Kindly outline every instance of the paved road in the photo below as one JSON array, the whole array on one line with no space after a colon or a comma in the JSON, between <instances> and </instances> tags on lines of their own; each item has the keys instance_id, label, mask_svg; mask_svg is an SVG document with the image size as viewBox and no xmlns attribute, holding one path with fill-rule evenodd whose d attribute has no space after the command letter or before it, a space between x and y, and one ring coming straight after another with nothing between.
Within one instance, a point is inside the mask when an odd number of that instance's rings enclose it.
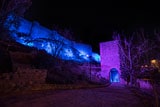
<instances>
[{"instance_id":1,"label":"paved road","mask_svg":"<svg viewBox=\"0 0 160 107\"><path fill-rule=\"evenodd\" d=\"M16 97L13 97L5 99L0 99L0 107L145 107L145 105L141 102L139 98L138 98L131 92L125 87L122 85L112 84L112 85L108 87L98 88L86 89L68 90L52 91L43 93L28 95Z\"/></svg>"}]
</instances>

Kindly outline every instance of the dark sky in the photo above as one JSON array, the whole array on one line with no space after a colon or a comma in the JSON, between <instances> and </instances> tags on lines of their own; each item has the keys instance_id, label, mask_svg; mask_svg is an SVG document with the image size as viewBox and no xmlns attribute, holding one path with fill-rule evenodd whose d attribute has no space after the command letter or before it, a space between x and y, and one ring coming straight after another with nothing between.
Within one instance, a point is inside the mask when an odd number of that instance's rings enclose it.
<instances>
[{"instance_id":1,"label":"dark sky","mask_svg":"<svg viewBox=\"0 0 160 107\"><path fill-rule=\"evenodd\" d=\"M94 3L77 3L67 2L61 1L57 2L50 0L33 0L33 2L32 6L26 15L29 20L34 20L38 21L41 25L51 28L55 25L57 25L62 28L67 28L71 29L74 33L76 38L81 40L85 43L92 45L93 51L100 52L98 51L99 47L99 42L107 41L112 39L112 35L113 31L125 31L133 29L140 27L155 27L160 25L160 9L158 5L158 3L142 2L137 3L131 2L131 1L127 3L125 2L118 2Z\"/></svg>"}]
</instances>

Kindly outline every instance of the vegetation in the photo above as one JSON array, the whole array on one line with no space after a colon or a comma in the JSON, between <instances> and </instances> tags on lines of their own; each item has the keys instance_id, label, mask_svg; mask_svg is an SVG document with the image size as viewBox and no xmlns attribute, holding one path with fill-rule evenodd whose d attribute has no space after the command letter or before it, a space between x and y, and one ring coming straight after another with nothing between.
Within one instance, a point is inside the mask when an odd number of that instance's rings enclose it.
<instances>
[{"instance_id":1,"label":"vegetation","mask_svg":"<svg viewBox=\"0 0 160 107\"><path fill-rule=\"evenodd\" d=\"M114 39L118 41L119 41L120 57L120 61L121 76L129 85L129 82L131 86L136 86L138 85L136 82L137 79L148 79L150 80L150 84L152 85L155 98L155 101L156 107L160 106L159 105L158 94L156 86L160 81L160 64L158 63L160 59L159 53L160 51L159 45L160 35L159 30L154 30L150 32L148 31L144 31L144 29L139 29L139 30L129 33L126 36L124 33L120 34L114 34Z\"/></svg>"},{"instance_id":2,"label":"vegetation","mask_svg":"<svg viewBox=\"0 0 160 107\"><path fill-rule=\"evenodd\" d=\"M120 57L121 62L120 63L120 68L122 72L122 78L127 81L130 82L131 85L136 85L136 80L141 72L141 66L145 65L149 66L150 65L150 61L154 58L155 59L159 59L159 55L157 53L159 52L159 48L157 43L156 38L160 36L151 37L151 35L150 35L142 29L127 34L121 33L123 34L114 34L114 39L118 41L119 41ZM154 33L151 34L154 35Z\"/></svg>"}]
</instances>

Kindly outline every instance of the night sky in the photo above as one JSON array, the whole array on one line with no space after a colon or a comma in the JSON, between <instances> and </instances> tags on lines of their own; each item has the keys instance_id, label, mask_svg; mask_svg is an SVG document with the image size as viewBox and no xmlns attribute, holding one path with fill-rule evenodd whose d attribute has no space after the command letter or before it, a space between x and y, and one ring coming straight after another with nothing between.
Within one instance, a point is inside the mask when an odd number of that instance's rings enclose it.
<instances>
[{"instance_id":1,"label":"night sky","mask_svg":"<svg viewBox=\"0 0 160 107\"><path fill-rule=\"evenodd\" d=\"M158 5L158 3L142 2L137 3L131 2L125 3L127 2L120 2L92 3L75 3L75 4L71 2L70 3L62 1L56 2L51 1L53 0L33 0L33 3L31 7L26 14L26 18L32 21L37 21L42 25L50 29L54 26L58 26L63 29L63 28L67 28L72 30L76 39L91 45L93 49L93 51L99 52L99 42L108 41L108 40L112 40L112 35L113 31L127 31L132 30L136 28L142 27L147 28L159 27L160 23L160 9Z\"/></svg>"}]
</instances>

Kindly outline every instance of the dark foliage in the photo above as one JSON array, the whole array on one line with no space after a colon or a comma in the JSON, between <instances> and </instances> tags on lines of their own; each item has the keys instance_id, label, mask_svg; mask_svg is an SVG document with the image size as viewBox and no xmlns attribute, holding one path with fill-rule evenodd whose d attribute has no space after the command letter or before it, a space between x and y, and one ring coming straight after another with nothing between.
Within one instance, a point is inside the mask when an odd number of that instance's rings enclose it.
<instances>
[{"instance_id":1,"label":"dark foliage","mask_svg":"<svg viewBox=\"0 0 160 107\"><path fill-rule=\"evenodd\" d=\"M149 67L146 69L138 75L138 79L139 78L145 79L143 78L148 79L149 79L155 82L156 83L160 83L160 71L159 73L158 68L150 67Z\"/></svg>"},{"instance_id":2,"label":"dark foliage","mask_svg":"<svg viewBox=\"0 0 160 107\"><path fill-rule=\"evenodd\" d=\"M30 47L26 46L14 41L10 38L7 40L3 39L0 37L1 38L0 43L1 47L6 48L4 49L8 49L8 51L15 52L22 52L29 53L35 50L38 50L36 48L32 47ZM8 37L8 34L3 35L7 37Z\"/></svg>"},{"instance_id":3,"label":"dark foliage","mask_svg":"<svg viewBox=\"0 0 160 107\"><path fill-rule=\"evenodd\" d=\"M76 81L78 77L78 76L74 74L71 70L72 68L67 67L63 64L65 64L65 61L63 61L48 54L44 51L40 50L42 51L34 51L36 52L32 55L34 56L32 63L32 66L39 69L47 69L47 73L46 82L49 83L54 84L52 83L57 84L68 84L76 82Z\"/></svg>"},{"instance_id":4,"label":"dark foliage","mask_svg":"<svg viewBox=\"0 0 160 107\"><path fill-rule=\"evenodd\" d=\"M38 69L49 69L53 67L55 64L56 66L56 58L55 58L52 56L48 54L47 54L45 50L36 50L38 51L34 51L32 54L33 58L33 61L31 62L33 67L37 68Z\"/></svg>"},{"instance_id":5,"label":"dark foliage","mask_svg":"<svg viewBox=\"0 0 160 107\"><path fill-rule=\"evenodd\" d=\"M0 73L3 73L12 72L12 61L10 56L9 51L8 51L4 49L2 49L4 48L0 46Z\"/></svg>"},{"instance_id":6,"label":"dark foliage","mask_svg":"<svg viewBox=\"0 0 160 107\"><path fill-rule=\"evenodd\" d=\"M53 68L55 69L51 69L47 72L47 76L46 81L47 83L62 84L70 84L75 83L77 79L76 78L78 77L71 72L67 70L64 69L66 68L55 68L57 69Z\"/></svg>"},{"instance_id":7,"label":"dark foliage","mask_svg":"<svg viewBox=\"0 0 160 107\"><path fill-rule=\"evenodd\" d=\"M105 78L100 78L100 80L98 81L90 80L92 81L88 80L90 82L88 83L100 85L105 85L111 82Z\"/></svg>"}]
</instances>

